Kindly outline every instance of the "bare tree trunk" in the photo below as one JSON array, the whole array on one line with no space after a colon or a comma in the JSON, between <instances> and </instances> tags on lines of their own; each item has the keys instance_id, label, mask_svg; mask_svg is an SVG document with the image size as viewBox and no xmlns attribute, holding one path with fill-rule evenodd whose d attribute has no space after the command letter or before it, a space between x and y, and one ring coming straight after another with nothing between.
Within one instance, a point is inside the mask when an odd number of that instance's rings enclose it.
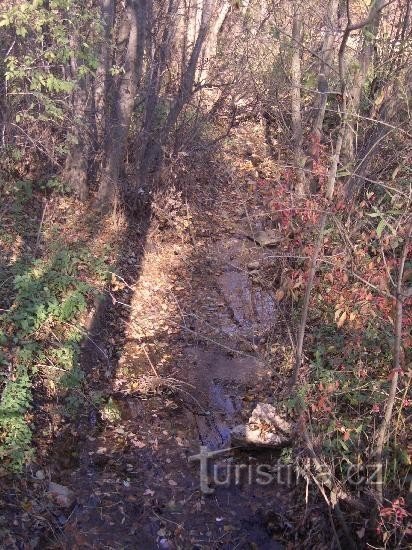
<instances>
[{"instance_id":1,"label":"bare tree trunk","mask_svg":"<svg viewBox=\"0 0 412 550\"><path fill-rule=\"evenodd\" d=\"M303 196L306 192L306 180L304 171L305 157L302 149L303 137L301 106L301 62L300 58L302 34L302 19L299 7L295 1L294 7L292 36L291 83L291 103L292 125L294 152L294 159L297 178L296 191L298 195Z\"/></svg>"},{"instance_id":2,"label":"bare tree trunk","mask_svg":"<svg viewBox=\"0 0 412 550\"><path fill-rule=\"evenodd\" d=\"M161 148L159 147L160 139L156 131L157 117L157 107L158 107L163 74L170 60L171 55L174 32L177 28L177 23L176 19L178 4L178 0L169 0L165 18L164 28L161 38L160 44L153 53L149 61L150 65L150 71L146 93L143 125L140 137L138 141L138 163L140 183L143 186L147 181L148 174L152 169L152 162L155 157L160 154ZM152 11L152 0L149 1L148 18L150 22L153 16Z\"/></svg>"},{"instance_id":3,"label":"bare tree trunk","mask_svg":"<svg viewBox=\"0 0 412 550\"><path fill-rule=\"evenodd\" d=\"M329 0L326 17L325 18L325 36L322 46L320 71L318 79L318 89L319 93L317 111L313 126L313 130L321 135L322 131L326 108L328 95L328 78L330 74L330 70L334 52L333 46L335 38L335 30L337 26L339 0Z\"/></svg>"},{"instance_id":4,"label":"bare tree trunk","mask_svg":"<svg viewBox=\"0 0 412 550\"><path fill-rule=\"evenodd\" d=\"M199 82L204 83L207 79L211 60L216 56L218 43L218 37L222 27L231 8L231 4L228 0L224 0L223 4L220 7L213 24L211 27L204 49L202 64L199 70L198 78Z\"/></svg>"},{"instance_id":5,"label":"bare tree trunk","mask_svg":"<svg viewBox=\"0 0 412 550\"><path fill-rule=\"evenodd\" d=\"M202 5L203 7L201 15L200 27L186 66L182 70L182 75L179 89L172 104L167 118L163 127L158 133L155 140L148 131L151 127L147 122L146 125L147 140L142 155L140 166L140 175L141 181L145 182L149 173L157 173L161 170L163 163L163 153L162 149L167 142L180 114L192 95L199 59L210 29L211 11L212 0L204 0ZM156 88L152 92L153 97L152 102L157 100L155 96Z\"/></svg>"},{"instance_id":6,"label":"bare tree trunk","mask_svg":"<svg viewBox=\"0 0 412 550\"><path fill-rule=\"evenodd\" d=\"M142 71L144 48L144 26L143 22L145 3L141 0L128 0L126 7L126 15L130 24L130 29L124 66L124 73L120 79L114 103L110 124L106 163L104 168L98 194L101 204L107 206L113 203L116 197L120 173L126 150L128 133Z\"/></svg>"},{"instance_id":7,"label":"bare tree trunk","mask_svg":"<svg viewBox=\"0 0 412 550\"><path fill-rule=\"evenodd\" d=\"M203 0L203 7L199 31L191 54L188 63L181 80L181 84L175 100L169 113L165 126L166 135L176 123L179 115L190 97L192 93L195 80L196 70L201 52L209 31L211 16L211 8L212 0Z\"/></svg>"},{"instance_id":8,"label":"bare tree trunk","mask_svg":"<svg viewBox=\"0 0 412 550\"><path fill-rule=\"evenodd\" d=\"M189 0L187 3L186 21L187 37L187 45L189 49L194 47L196 40L201 24L202 15L204 0Z\"/></svg>"},{"instance_id":9,"label":"bare tree trunk","mask_svg":"<svg viewBox=\"0 0 412 550\"><path fill-rule=\"evenodd\" d=\"M352 31L367 28L370 24L375 22L381 11L385 5L384 0L376 0L372 6L367 17L359 23L352 23L350 11L349 0L346 0L347 12L347 25L343 35L338 55L339 59L339 72L342 102L341 121L335 147L335 149L328 175L325 193L329 200L333 195L336 182L338 166L342 156L345 142L348 135L353 140L351 133L350 122L350 115L355 113L349 106L351 96L348 90L347 73L345 59L346 48L349 37Z\"/></svg>"},{"instance_id":10,"label":"bare tree trunk","mask_svg":"<svg viewBox=\"0 0 412 550\"><path fill-rule=\"evenodd\" d=\"M397 393L398 389L399 375L403 368L402 339L403 307L407 296L404 287L403 281L405 268L412 236L412 223L409 221L409 227L406 234L402 255L400 259L398 277L395 293L396 304L394 324L394 338L392 379L388 397L385 407L385 411L384 418L377 432L377 436L374 451L377 467L376 493L377 499L380 504L383 502L383 486L382 463L384 446L387 440Z\"/></svg>"},{"instance_id":11,"label":"bare tree trunk","mask_svg":"<svg viewBox=\"0 0 412 550\"><path fill-rule=\"evenodd\" d=\"M376 122L367 132L361 152L359 156L360 160L355 172L348 181L348 194L351 195L357 192L357 191L365 181L365 177L368 172L373 160L379 153L389 133L395 130L395 126L401 125L404 120L403 110L399 110L399 99L396 90L397 85L396 81L392 81L383 93L384 98L380 106ZM409 71L405 81L405 92L407 97L410 97L412 93L412 72Z\"/></svg>"},{"instance_id":12,"label":"bare tree trunk","mask_svg":"<svg viewBox=\"0 0 412 550\"><path fill-rule=\"evenodd\" d=\"M391 121L393 124L396 117L396 110L398 98L392 87L390 91L379 110L379 118L373 126L368 131L365 138L364 143L359 155L360 160L357 164L355 171L350 177L347 183L347 196L352 197L361 188L365 181L365 177L368 172L372 162L381 149L381 144L385 142L385 139L392 130L394 129L389 125L383 123Z\"/></svg>"},{"instance_id":13,"label":"bare tree trunk","mask_svg":"<svg viewBox=\"0 0 412 550\"><path fill-rule=\"evenodd\" d=\"M7 81L3 64L4 62L3 52L0 51L1 58L0 59L0 149L3 148L4 149L6 145L7 123L8 114L7 101L8 84Z\"/></svg>"},{"instance_id":14,"label":"bare tree trunk","mask_svg":"<svg viewBox=\"0 0 412 550\"><path fill-rule=\"evenodd\" d=\"M102 41L100 49L100 61L99 66L96 72L95 101L95 106L97 121L97 127L98 139L100 146L103 142L104 136L107 135L106 127L109 122L110 102L109 92L111 80L110 75L110 71L112 59L113 31L115 20L116 0L100 0L100 6L102 26Z\"/></svg>"},{"instance_id":15,"label":"bare tree trunk","mask_svg":"<svg viewBox=\"0 0 412 550\"><path fill-rule=\"evenodd\" d=\"M374 0L371 6L367 19L367 23L363 27L363 44L357 60L356 69L351 83L347 85L348 99L348 114L347 118L348 122L346 126L343 138L342 151L342 157L344 162L349 165L353 163L355 156L355 144L357 120L356 117L359 113L363 87L364 87L370 67L373 61L375 40L376 35L378 31L380 19L380 12L386 4L388 0Z\"/></svg>"},{"instance_id":16,"label":"bare tree trunk","mask_svg":"<svg viewBox=\"0 0 412 550\"><path fill-rule=\"evenodd\" d=\"M248 10L250 4L250 0L243 0L240 7L240 11L243 17L244 16L245 16ZM261 3L262 4L261 9L262 10L266 7L265 4L265 2L261 0L260 4Z\"/></svg>"}]
</instances>

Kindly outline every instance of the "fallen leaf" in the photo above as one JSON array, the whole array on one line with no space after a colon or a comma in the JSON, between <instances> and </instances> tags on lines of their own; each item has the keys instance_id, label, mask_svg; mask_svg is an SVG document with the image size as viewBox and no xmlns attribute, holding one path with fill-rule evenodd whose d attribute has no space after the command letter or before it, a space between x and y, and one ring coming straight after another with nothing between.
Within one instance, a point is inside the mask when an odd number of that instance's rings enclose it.
<instances>
[{"instance_id":1,"label":"fallen leaf","mask_svg":"<svg viewBox=\"0 0 412 550\"><path fill-rule=\"evenodd\" d=\"M342 327L346 320L347 316L347 314L345 310L340 317L337 323L337 327L340 328Z\"/></svg>"}]
</instances>

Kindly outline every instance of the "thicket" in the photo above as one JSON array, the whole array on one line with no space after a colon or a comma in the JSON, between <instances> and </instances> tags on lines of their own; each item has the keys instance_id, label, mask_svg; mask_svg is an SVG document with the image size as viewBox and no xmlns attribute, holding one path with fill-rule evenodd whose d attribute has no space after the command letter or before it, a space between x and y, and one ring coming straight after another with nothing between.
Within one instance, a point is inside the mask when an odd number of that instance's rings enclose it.
<instances>
[{"instance_id":1,"label":"thicket","mask_svg":"<svg viewBox=\"0 0 412 550\"><path fill-rule=\"evenodd\" d=\"M407 534L405 503L410 463L410 444L408 440L411 325L411 85L411 0L373 0L368 6L356 0L311 2L198 0L197 4L178 0L146 1L9 0L2 3L0 14L0 166L4 188L16 190L7 200L17 204L21 193L49 196L71 192L97 210L124 209L137 212L137 205L149 203L152 190L184 177L191 162L206 147L208 152L245 120L259 120L265 128L266 142L274 163L267 173L254 158L250 176L260 185L283 241L278 250L283 271L275 291L286 312L300 311L295 319L295 363L287 368L295 386L286 406L301 418L302 427L296 460L309 456L328 469L328 482L320 481L316 467L306 474L315 478L332 509L350 494L365 514L365 503L377 505L380 535L385 545L400 545ZM13 281L1 319L2 395L0 402L0 449L5 465L19 471L31 454L30 410L33 404L32 381L37 369L49 367L62 374L58 382L69 388L72 380L82 378L76 364L81 333L73 327L104 277L105 268L84 249L62 249L36 259L34 254L20 262L9 261L5 275ZM351 484L348 480L355 467L357 477L373 464L386 465L377 486Z\"/></svg>"}]
</instances>

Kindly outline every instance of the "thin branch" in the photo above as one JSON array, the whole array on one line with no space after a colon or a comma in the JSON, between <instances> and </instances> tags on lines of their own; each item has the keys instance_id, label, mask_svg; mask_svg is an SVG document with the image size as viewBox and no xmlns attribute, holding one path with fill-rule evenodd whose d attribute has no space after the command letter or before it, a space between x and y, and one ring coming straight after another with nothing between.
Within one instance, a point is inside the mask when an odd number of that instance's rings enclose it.
<instances>
[{"instance_id":1,"label":"thin branch","mask_svg":"<svg viewBox=\"0 0 412 550\"><path fill-rule=\"evenodd\" d=\"M313 286L318 258L323 244L323 239L327 218L327 213L324 213L321 218L319 226L318 236L314 251L311 260L305 294L301 319L298 332L296 352L295 365L292 380L293 387L295 387L297 382L300 368L302 363L303 355L303 346L309 308L310 298Z\"/></svg>"},{"instance_id":2,"label":"thin branch","mask_svg":"<svg viewBox=\"0 0 412 550\"><path fill-rule=\"evenodd\" d=\"M383 500L382 456L392 417L395 400L398 387L399 374L401 370L402 327L403 317L403 305L405 298L402 293L403 285L403 277L412 234L412 222L407 233L405 240L399 267L396 294L395 326L394 331L395 340L394 343L394 354L393 363L392 380L389 394L385 409L385 415L378 431L377 440L374 454L378 466L377 487L377 499L380 504Z\"/></svg>"},{"instance_id":3,"label":"thin branch","mask_svg":"<svg viewBox=\"0 0 412 550\"><path fill-rule=\"evenodd\" d=\"M34 257L36 257L38 248L40 244L42 228L43 228L44 221L47 208L48 204L47 200L45 200L40 223L37 235L37 237L34 252Z\"/></svg>"}]
</instances>

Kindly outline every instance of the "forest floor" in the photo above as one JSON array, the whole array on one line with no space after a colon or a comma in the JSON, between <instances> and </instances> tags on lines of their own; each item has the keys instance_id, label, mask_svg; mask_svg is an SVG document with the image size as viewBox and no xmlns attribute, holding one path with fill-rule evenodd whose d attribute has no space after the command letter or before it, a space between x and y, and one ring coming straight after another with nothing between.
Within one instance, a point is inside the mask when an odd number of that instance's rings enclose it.
<instances>
[{"instance_id":1,"label":"forest floor","mask_svg":"<svg viewBox=\"0 0 412 550\"><path fill-rule=\"evenodd\" d=\"M224 170L209 174L208 186L199 184L188 194L172 189L153 197L150 220L117 220L119 241L111 283L106 289L106 298L83 323L89 334L82 344L80 363L86 377L81 391L86 395L86 405L74 422L58 418L52 437L42 437L38 429L36 458L22 482L4 486L2 499L4 506L2 531L4 548L231 548L292 548L315 545L328 538L330 529L328 516L310 499L302 500L301 482L280 474L264 485L256 478L259 465L273 472L280 458L287 467L287 451L228 451L209 460L218 467L221 480L230 471L229 483L211 487L211 495L200 491L200 465L197 459L201 444L215 451L230 448L229 429L247 420L257 403L275 404L288 395L287 379L293 355L289 325L276 299L280 276L275 247L260 246L257 241L273 232L274 222L258 184L275 167L262 138L261 126L241 127L225 148L220 162L227 163ZM79 229L79 215L71 215L71 227L97 234L95 227ZM109 241L110 226L96 236L101 247ZM59 483L62 499L50 496L50 482ZM101 396L106 406L96 406L91 396ZM67 224L66 211L57 223Z\"/></svg>"}]
</instances>

